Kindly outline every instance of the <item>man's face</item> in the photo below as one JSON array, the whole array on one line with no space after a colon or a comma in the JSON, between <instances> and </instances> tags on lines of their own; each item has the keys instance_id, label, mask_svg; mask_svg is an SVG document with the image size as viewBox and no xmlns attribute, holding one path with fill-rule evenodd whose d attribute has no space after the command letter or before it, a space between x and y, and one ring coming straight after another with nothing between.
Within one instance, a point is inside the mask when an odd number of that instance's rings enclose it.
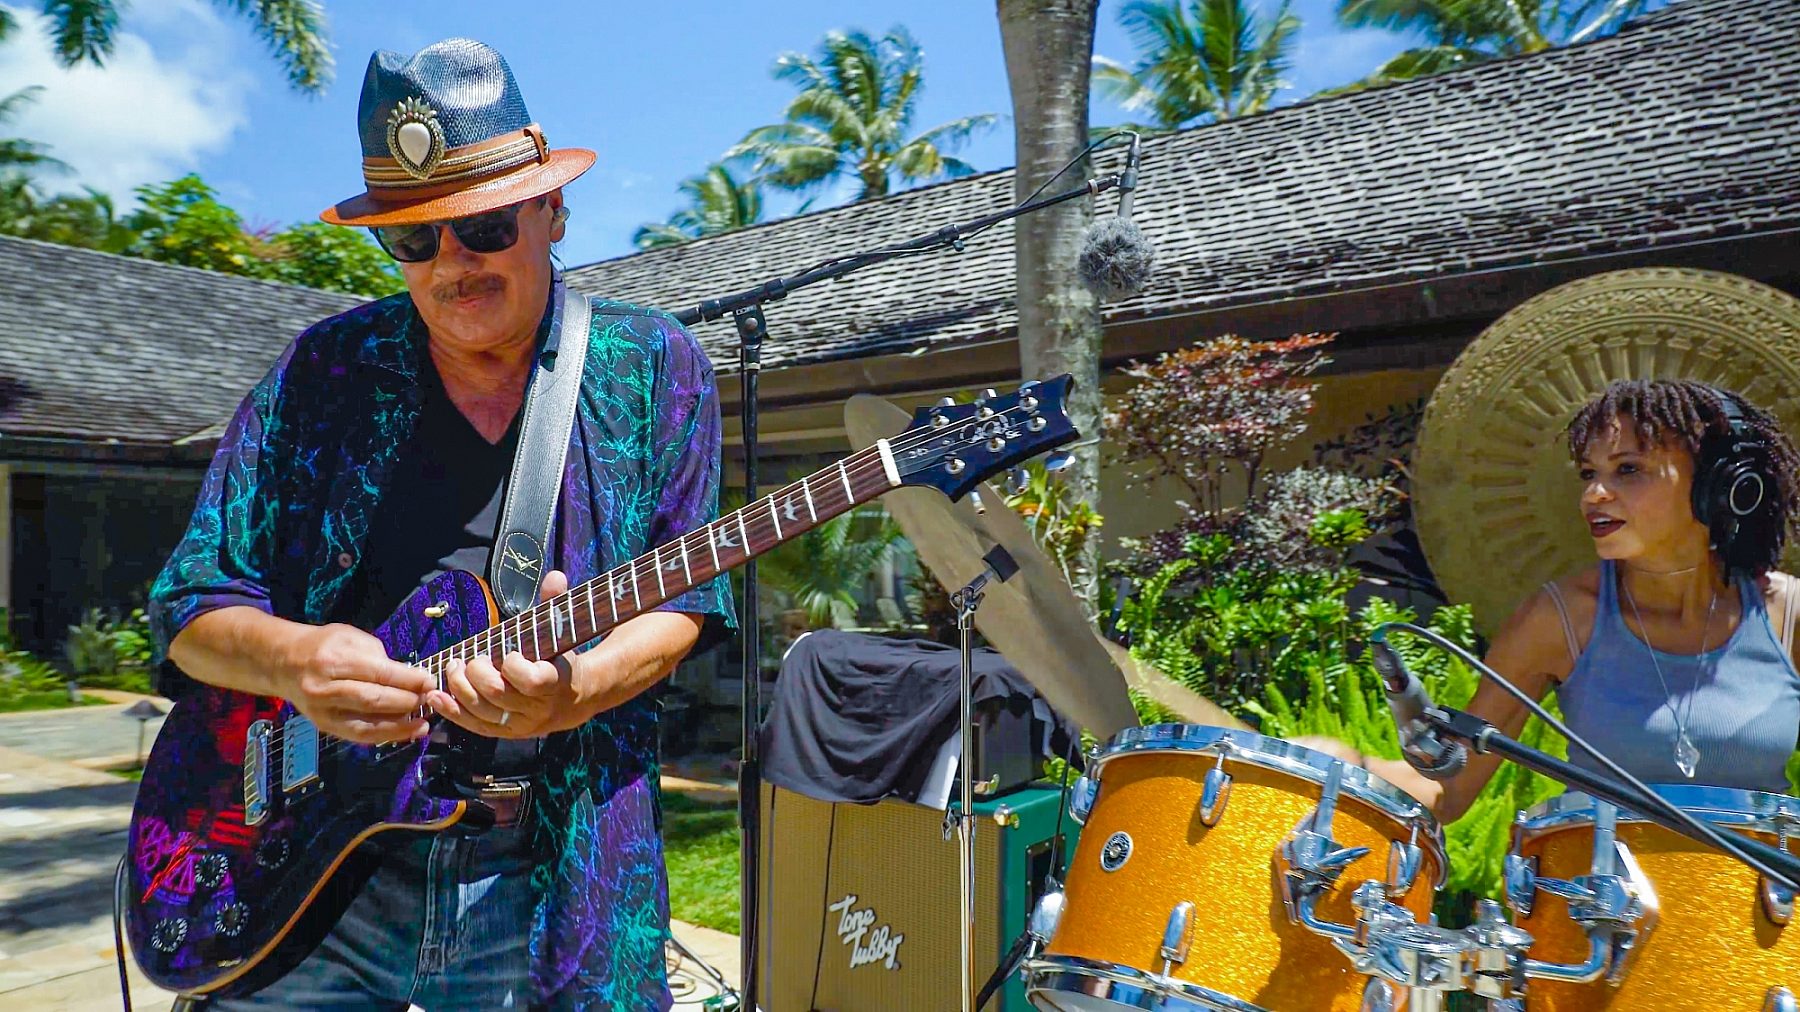
<instances>
[{"instance_id":1,"label":"man's face","mask_svg":"<svg viewBox=\"0 0 1800 1012\"><path fill-rule=\"evenodd\" d=\"M546 306L551 276L550 245L561 238L565 227L553 217L563 201L559 190L543 198L528 199L518 210L518 240L509 248L493 253L474 253L463 245L450 227L438 227L438 254L430 261L400 264L410 295L427 325L434 343L470 353L494 352L515 343L533 341Z\"/></svg>"}]
</instances>

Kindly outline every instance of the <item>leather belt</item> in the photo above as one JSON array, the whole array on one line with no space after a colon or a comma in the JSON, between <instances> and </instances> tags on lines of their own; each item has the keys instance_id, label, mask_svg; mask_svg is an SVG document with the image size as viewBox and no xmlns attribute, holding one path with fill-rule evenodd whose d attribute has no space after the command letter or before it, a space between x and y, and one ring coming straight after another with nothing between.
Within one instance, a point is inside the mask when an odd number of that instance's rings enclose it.
<instances>
[{"instance_id":1,"label":"leather belt","mask_svg":"<svg viewBox=\"0 0 1800 1012\"><path fill-rule=\"evenodd\" d=\"M489 809L493 816L492 828L511 828L519 825L530 815L532 801L533 785L529 779L503 779L489 777L473 785L472 798Z\"/></svg>"}]
</instances>

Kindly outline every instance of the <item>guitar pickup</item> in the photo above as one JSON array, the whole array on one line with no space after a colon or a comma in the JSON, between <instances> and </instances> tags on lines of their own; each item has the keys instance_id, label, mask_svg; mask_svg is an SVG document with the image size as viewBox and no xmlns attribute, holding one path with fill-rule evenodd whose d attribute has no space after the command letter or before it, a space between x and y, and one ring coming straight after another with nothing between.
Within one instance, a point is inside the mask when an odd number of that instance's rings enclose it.
<instances>
[{"instance_id":1,"label":"guitar pickup","mask_svg":"<svg viewBox=\"0 0 1800 1012\"><path fill-rule=\"evenodd\" d=\"M274 725L269 720L259 720L250 724L247 731L243 761L245 826L259 825L268 818L269 786L269 747Z\"/></svg>"},{"instance_id":2,"label":"guitar pickup","mask_svg":"<svg viewBox=\"0 0 1800 1012\"><path fill-rule=\"evenodd\" d=\"M319 783L319 737L316 725L308 718L296 714L283 725L282 772L282 786L285 793L294 793Z\"/></svg>"}]
</instances>

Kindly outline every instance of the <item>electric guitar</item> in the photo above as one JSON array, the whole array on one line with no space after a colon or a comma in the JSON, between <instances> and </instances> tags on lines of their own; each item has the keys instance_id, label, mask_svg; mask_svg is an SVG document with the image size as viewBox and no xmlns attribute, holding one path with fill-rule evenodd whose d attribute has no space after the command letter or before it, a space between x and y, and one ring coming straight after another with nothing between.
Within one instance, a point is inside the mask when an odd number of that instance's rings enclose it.
<instances>
[{"instance_id":1,"label":"electric guitar","mask_svg":"<svg viewBox=\"0 0 1800 1012\"><path fill-rule=\"evenodd\" d=\"M284 700L198 684L168 715L146 765L131 821L124 901L131 949L142 972L158 986L180 993L225 996L249 993L287 972L315 947L356 893L353 849L376 833L482 829L494 814L453 777L451 745L421 741L365 747L326 735ZM1064 411L1071 380L1067 375L972 404L919 408L907 430L502 622L485 581L465 572L447 572L416 591L374 632L391 656L438 673L453 659L519 651L531 659L552 658L855 507L902 486L930 487L957 499L987 477L1078 436Z\"/></svg>"}]
</instances>

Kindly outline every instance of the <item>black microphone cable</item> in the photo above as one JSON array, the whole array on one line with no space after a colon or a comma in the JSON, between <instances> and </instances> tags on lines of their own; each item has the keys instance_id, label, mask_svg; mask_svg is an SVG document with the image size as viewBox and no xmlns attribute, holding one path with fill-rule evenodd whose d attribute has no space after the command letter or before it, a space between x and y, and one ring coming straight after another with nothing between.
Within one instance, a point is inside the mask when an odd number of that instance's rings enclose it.
<instances>
[{"instance_id":1,"label":"black microphone cable","mask_svg":"<svg viewBox=\"0 0 1800 1012\"><path fill-rule=\"evenodd\" d=\"M1614 776L1639 794L1639 800L1669 816L1692 830L1701 838L1771 879L1800 890L1800 884L1789 875L1776 870L1761 858L1740 847L1734 836L1721 833L1654 791L1576 734L1506 678L1461 646L1432 630L1404 622L1389 622L1382 625L1380 630L1401 629L1445 650L1467 663L1484 677L1492 680L1544 722L1592 757Z\"/></svg>"}]
</instances>

